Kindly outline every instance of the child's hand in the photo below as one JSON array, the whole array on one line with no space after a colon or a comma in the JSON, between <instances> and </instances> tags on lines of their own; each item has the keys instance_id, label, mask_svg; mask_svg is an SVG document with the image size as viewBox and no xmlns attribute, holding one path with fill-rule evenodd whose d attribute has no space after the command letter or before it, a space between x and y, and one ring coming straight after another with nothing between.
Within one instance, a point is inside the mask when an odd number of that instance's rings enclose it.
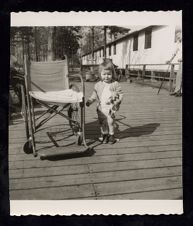
<instances>
[{"instance_id":1,"label":"child's hand","mask_svg":"<svg viewBox=\"0 0 193 226\"><path fill-rule=\"evenodd\" d=\"M113 110L118 111L120 107L121 102L119 101L115 101L117 102L114 102Z\"/></svg>"},{"instance_id":2,"label":"child's hand","mask_svg":"<svg viewBox=\"0 0 193 226\"><path fill-rule=\"evenodd\" d=\"M116 93L112 93L111 97L109 99L106 103L108 105L113 104L113 105L117 102L119 98L119 94Z\"/></svg>"},{"instance_id":3,"label":"child's hand","mask_svg":"<svg viewBox=\"0 0 193 226\"><path fill-rule=\"evenodd\" d=\"M92 101L90 100L89 99L86 103L86 106L89 107L91 105Z\"/></svg>"},{"instance_id":4,"label":"child's hand","mask_svg":"<svg viewBox=\"0 0 193 226\"><path fill-rule=\"evenodd\" d=\"M105 103L108 105L112 104L113 101L111 96L108 101Z\"/></svg>"}]
</instances>

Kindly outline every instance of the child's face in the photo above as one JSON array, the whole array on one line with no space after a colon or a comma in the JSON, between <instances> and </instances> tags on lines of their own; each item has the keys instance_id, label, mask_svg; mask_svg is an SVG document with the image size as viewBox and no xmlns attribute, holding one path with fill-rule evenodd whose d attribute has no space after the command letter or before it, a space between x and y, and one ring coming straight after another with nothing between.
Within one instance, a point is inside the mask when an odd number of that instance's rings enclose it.
<instances>
[{"instance_id":1,"label":"child's face","mask_svg":"<svg viewBox=\"0 0 193 226\"><path fill-rule=\"evenodd\" d=\"M101 77L102 81L107 82L105 83L110 83L112 80L112 71L108 69L103 69L101 72Z\"/></svg>"}]
</instances>

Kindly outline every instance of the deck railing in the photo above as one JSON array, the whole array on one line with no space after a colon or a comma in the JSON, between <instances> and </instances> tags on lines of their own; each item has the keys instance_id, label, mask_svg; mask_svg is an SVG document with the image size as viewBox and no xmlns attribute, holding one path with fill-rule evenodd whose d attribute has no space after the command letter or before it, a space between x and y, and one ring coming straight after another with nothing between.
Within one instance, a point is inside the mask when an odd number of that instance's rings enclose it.
<instances>
[{"instance_id":1,"label":"deck railing","mask_svg":"<svg viewBox=\"0 0 193 226\"><path fill-rule=\"evenodd\" d=\"M141 79L143 82L147 77L147 79L165 81L169 81L169 91L171 92L173 88L173 83L175 79L176 66L180 64L177 63L174 63L170 64L132 64L128 65L128 72L127 70L128 76L134 77L133 76L138 78L136 79ZM155 74L160 74L158 73L162 73L162 76Z\"/></svg>"}]
</instances>

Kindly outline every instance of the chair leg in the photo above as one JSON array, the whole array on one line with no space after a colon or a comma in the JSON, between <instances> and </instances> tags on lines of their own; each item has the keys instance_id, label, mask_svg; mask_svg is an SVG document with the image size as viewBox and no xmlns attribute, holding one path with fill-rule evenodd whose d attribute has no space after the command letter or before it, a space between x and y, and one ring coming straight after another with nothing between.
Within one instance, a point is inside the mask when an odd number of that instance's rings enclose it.
<instances>
[{"instance_id":1,"label":"chair leg","mask_svg":"<svg viewBox=\"0 0 193 226\"><path fill-rule=\"evenodd\" d=\"M35 144L34 130L33 127L32 116L31 107L29 94L27 92L26 96L27 94L27 104L28 108L29 122L29 129L30 133L29 142L31 146L32 144L32 148L34 157L38 156L37 155Z\"/></svg>"},{"instance_id":2,"label":"chair leg","mask_svg":"<svg viewBox=\"0 0 193 226\"><path fill-rule=\"evenodd\" d=\"M34 132L35 132L33 128L33 124L31 111L29 109L29 121L31 133L31 135L29 139L30 144L31 142L34 157L38 156L37 155L35 144L35 139Z\"/></svg>"},{"instance_id":3,"label":"chair leg","mask_svg":"<svg viewBox=\"0 0 193 226\"><path fill-rule=\"evenodd\" d=\"M81 109L81 123L82 137L82 141L85 147L88 148L89 148L86 142L85 133L85 100L83 96L83 101L80 105Z\"/></svg>"},{"instance_id":4,"label":"chair leg","mask_svg":"<svg viewBox=\"0 0 193 226\"><path fill-rule=\"evenodd\" d=\"M32 118L32 123L34 132L36 132L35 118L34 108L33 101L32 97L30 95L30 108L31 106L30 110L31 108Z\"/></svg>"}]
</instances>

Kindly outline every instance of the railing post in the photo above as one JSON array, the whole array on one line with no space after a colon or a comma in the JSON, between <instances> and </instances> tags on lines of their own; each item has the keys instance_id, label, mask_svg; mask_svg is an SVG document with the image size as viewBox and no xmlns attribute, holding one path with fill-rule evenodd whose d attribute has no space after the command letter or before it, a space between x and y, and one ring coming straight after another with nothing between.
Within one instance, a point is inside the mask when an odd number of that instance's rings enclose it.
<instances>
[{"instance_id":1,"label":"railing post","mask_svg":"<svg viewBox=\"0 0 193 226\"><path fill-rule=\"evenodd\" d=\"M142 78L144 83L145 73L146 65L143 65Z\"/></svg>"},{"instance_id":2,"label":"railing post","mask_svg":"<svg viewBox=\"0 0 193 226\"><path fill-rule=\"evenodd\" d=\"M152 69L151 71L151 81L152 83L155 79L155 73Z\"/></svg>"},{"instance_id":3,"label":"railing post","mask_svg":"<svg viewBox=\"0 0 193 226\"><path fill-rule=\"evenodd\" d=\"M141 76L140 75L140 69L138 69L137 74L137 79L139 80Z\"/></svg>"},{"instance_id":4,"label":"railing post","mask_svg":"<svg viewBox=\"0 0 193 226\"><path fill-rule=\"evenodd\" d=\"M169 92L172 92L173 90L174 74L174 69L175 65L173 64L171 64L170 77L169 88Z\"/></svg>"}]
</instances>

